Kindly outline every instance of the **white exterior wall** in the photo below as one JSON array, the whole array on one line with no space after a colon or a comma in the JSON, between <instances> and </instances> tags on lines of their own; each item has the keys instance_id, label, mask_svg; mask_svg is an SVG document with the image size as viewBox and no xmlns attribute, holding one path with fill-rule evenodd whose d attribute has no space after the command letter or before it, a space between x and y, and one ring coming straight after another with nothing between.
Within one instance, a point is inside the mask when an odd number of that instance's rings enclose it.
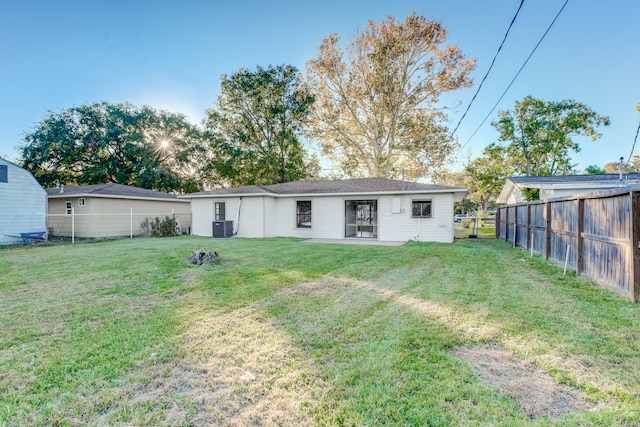
<instances>
[{"instance_id":1,"label":"white exterior wall","mask_svg":"<svg viewBox=\"0 0 640 427\"><path fill-rule=\"evenodd\" d=\"M344 239L344 234L345 223L344 202L345 198L341 197L320 197L312 199L312 222L313 238Z\"/></svg>"},{"instance_id":2,"label":"white exterior wall","mask_svg":"<svg viewBox=\"0 0 640 427\"><path fill-rule=\"evenodd\" d=\"M1 158L0 165L7 165L8 182L0 182L0 245L23 243L21 239L7 236L20 236L20 233L46 231L47 194L45 190L29 172Z\"/></svg>"},{"instance_id":3,"label":"white exterior wall","mask_svg":"<svg viewBox=\"0 0 640 427\"><path fill-rule=\"evenodd\" d=\"M322 238L339 239L343 238L344 199L340 197L324 196L326 197L291 197L275 199L274 209L272 210L275 221L274 225L268 232L268 236L283 236L305 238ZM297 228L296 217L296 213L297 201L311 201L311 210L312 224L311 228Z\"/></svg>"},{"instance_id":4,"label":"white exterior wall","mask_svg":"<svg viewBox=\"0 0 640 427\"><path fill-rule=\"evenodd\" d=\"M239 197L230 198L226 206L227 212L227 220L234 220L234 226L238 229L237 237L254 238L260 238L265 237L265 201L266 197L262 196L255 197L242 197L240 209L240 215L239 224L235 224L239 199Z\"/></svg>"},{"instance_id":5,"label":"white exterior wall","mask_svg":"<svg viewBox=\"0 0 640 427\"><path fill-rule=\"evenodd\" d=\"M281 203L277 203L276 199L272 197L264 197L264 207L265 211L264 220L264 237L272 237L283 236L283 234L279 234L278 230L280 225L285 222L280 218L279 210L281 210Z\"/></svg>"},{"instance_id":6,"label":"white exterior wall","mask_svg":"<svg viewBox=\"0 0 640 427\"><path fill-rule=\"evenodd\" d=\"M378 241L406 241L410 240L423 241L450 242L454 241L453 217L453 194L447 193L393 196L384 195L289 197L251 196L242 198L238 237L258 238L263 237L288 237L311 238L344 239L345 200L378 200ZM212 236L213 206L215 201L226 201L226 219L235 221L239 196L220 198L192 198L193 227L192 234L204 236ZM296 228L296 204L298 200L312 200L312 228ZM432 200L432 218L412 218L412 200ZM401 212L393 213L394 198Z\"/></svg>"},{"instance_id":7,"label":"white exterior wall","mask_svg":"<svg viewBox=\"0 0 640 427\"><path fill-rule=\"evenodd\" d=\"M383 196L379 198L378 207L379 212L378 221L378 238L382 241L405 241L409 240L420 241L450 242L454 241L453 210L453 195L448 193L439 194L417 194L397 196ZM412 218L412 200L432 200L432 218ZM393 213L393 201L394 197L398 199L400 209L400 213Z\"/></svg>"},{"instance_id":8,"label":"white exterior wall","mask_svg":"<svg viewBox=\"0 0 640 427\"><path fill-rule=\"evenodd\" d=\"M209 198L193 198L191 201L192 223L192 229L191 231L193 235L202 236L212 236L213 229L212 228L212 223L214 219L214 201Z\"/></svg>"},{"instance_id":9,"label":"white exterior wall","mask_svg":"<svg viewBox=\"0 0 640 427\"><path fill-rule=\"evenodd\" d=\"M237 231L237 237L254 238L265 237L265 219L264 210L267 197L259 196L240 197L231 195L226 197L196 198L191 199L192 219L192 235L213 237L213 224L215 213L214 208L216 202L225 202L225 220L234 222L234 232ZM240 205L240 215L237 219L239 203Z\"/></svg>"}]
</instances>

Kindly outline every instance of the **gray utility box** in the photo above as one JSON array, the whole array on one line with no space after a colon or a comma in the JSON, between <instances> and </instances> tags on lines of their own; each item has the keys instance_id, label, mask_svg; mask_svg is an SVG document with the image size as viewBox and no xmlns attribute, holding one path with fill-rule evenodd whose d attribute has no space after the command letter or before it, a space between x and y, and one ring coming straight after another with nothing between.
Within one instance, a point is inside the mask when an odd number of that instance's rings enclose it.
<instances>
[{"instance_id":1,"label":"gray utility box","mask_svg":"<svg viewBox=\"0 0 640 427\"><path fill-rule=\"evenodd\" d=\"M213 231L213 238L224 238L233 236L233 221L213 221L212 225Z\"/></svg>"}]
</instances>

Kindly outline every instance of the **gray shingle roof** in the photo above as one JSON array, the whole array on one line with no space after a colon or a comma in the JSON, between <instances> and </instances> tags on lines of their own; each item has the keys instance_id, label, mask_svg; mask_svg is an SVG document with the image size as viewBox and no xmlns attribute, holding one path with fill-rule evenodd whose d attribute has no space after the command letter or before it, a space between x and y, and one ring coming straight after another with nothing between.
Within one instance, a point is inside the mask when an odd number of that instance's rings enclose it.
<instances>
[{"instance_id":1,"label":"gray shingle roof","mask_svg":"<svg viewBox=\"0 0 640 427\"><path fill-rule=\"evenodd\" d=\"M615 182L619 181L619 174L606 174L598 175L589 174L585 175L548 176L526 176L510 177L509 180L515 184L554 183L567 183L590 182ZM622 176L624 181L640 181L640 173L629 173Z\"/></svg>"},{"instance_id":2,"label":"gray shingle roof","mask_svg":"<svg viewBox=\"0 0 640 427\"><path fill-rule=\"evenodd\" d=\"M48 197L82 196L112 196L136 198L174 199L176 199L176 195L167 193L118 184L100 184L96 185L72 186L64 186L61 188L50 188L46 189Z\"/></svg>"},{"instance_id":3,"label":"gray shingle roof","mask_svg":"<svg viewBox=\"0 0 640 427\"><path fill-rule=\"evenodd\" d=\"M185 196L199 196L233 194L271 194L276 195L299 194L321 194L344 193L369 193L392 192L411 192L422 191L426 192L443 191L464 191L466 190L454 187L380 178L363 178L359 179L331 180L299 181L263 186L249 186L220 189L199 193L193 193Z\"/></svg>"}]
</instances>

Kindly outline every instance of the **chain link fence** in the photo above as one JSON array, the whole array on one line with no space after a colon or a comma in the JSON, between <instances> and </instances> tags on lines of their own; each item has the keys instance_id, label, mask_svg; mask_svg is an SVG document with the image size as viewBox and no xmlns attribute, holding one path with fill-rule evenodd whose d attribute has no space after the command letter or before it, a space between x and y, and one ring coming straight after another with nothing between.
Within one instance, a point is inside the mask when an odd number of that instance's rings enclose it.
<instances>
[{"instance_id":1,"label":"chain link fence","mask_svg":"<svg viewBox=\"0 0 640 427\"><path fill-rule=\"evenodd\" d=\"M120 213L88 214L79 214L72 208L69 213L61 214L47 214L47 231L50 239L85 239L150 237L151 233L151 223L157 218L162 221L165 217L175 218L178 226L178 234L191 234L191 214L177 213L171 211L150 213L129 211Z\"/></svg>"}]
</instances>

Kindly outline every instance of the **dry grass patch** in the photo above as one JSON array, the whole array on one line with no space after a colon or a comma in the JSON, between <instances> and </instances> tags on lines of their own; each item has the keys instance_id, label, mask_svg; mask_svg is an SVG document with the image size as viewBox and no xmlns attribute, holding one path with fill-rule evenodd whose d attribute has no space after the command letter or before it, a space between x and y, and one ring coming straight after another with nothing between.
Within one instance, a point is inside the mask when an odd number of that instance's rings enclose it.
<instances>
[{"instance_id":1,"label":"dry grass patch","mask_svg":"<svg viewBox=\"0 0 640 427\"><path fill-rule=\"evenodd\" d=\"M559 384L556 379L531 363L517 359L507 350L499 346L490 344L470 347L461 347L451 350L452 355L467 362L482 381L496 388L501 392L518 402L529 419L544 417L560 418L569 413L584 409L588 406L580 396L579 392L565 385Z\"/></svg>"},{"instance_id":2,"label":"dry grass patch","mask_svg":"<svg viewBox=\"0 0 640 427\"><path fill-rule=\"evenodd\" d=\"M212 313L191 325L182 337L183 349L190 359L184 361L189 368L186 372L200 372L195 382L190 379L190 399L199 403L197 424L252 425L313 425L313 409L331 387L316 376L313 364L290 342L290 338L276 325L274 321L263 313L259 303L248 307L225 313Z\"/></svg>"},{"instance_id":3,"label":"dry grass patch","mask_svg":"<svg viewBox=\"0 0 640 427\"><path fill-rule=\"evenodd\" d=\"M348 278L327 277L326 281L335 283L340 286L374 292L383 300L390 300L407 309L419 315L433 317L467 339L480 340L489 340L494 339L500 334L500 326L489 321L480 316L476 316L467 310L462 310L432 301L424 300L396 290L388 289L376 283L356 280Z\"/></svg>"}]
</instances>

